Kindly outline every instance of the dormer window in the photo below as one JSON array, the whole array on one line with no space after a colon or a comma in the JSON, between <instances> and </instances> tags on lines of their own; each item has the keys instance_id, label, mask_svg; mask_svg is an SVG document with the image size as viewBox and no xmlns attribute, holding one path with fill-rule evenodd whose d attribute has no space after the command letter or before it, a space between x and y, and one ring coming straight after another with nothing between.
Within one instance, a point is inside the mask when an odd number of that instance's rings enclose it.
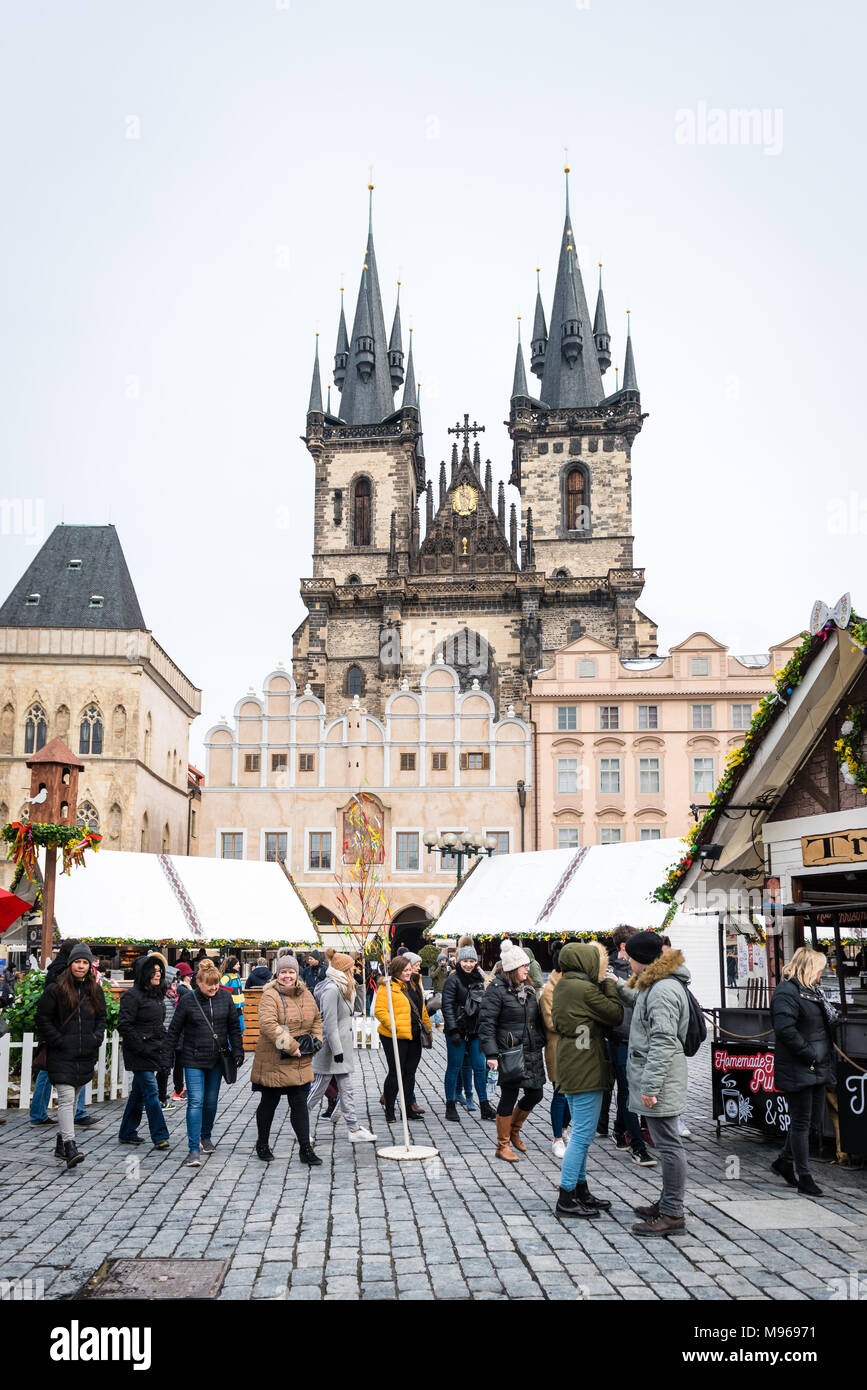
<instances>
[{"instance_id":1,"label":"dormer window","mask_svg":"<svg viewBox=\"0 0 867 1390\"><path fill-rule=\"evenodd\" d=\"M100 609L104 607L104 598L102 595L94 594L90 596L89 607L92 609Z\"/></svg>"},{"instance_id":2,"label":"dormer window","mask_svg":"<svg viewBox=\"0 0 867 1390\"><path fill-rule=\"evenodd\" d=\"M81 570L82 566L82 562L81 559L70 559L67 564L67 569L73 571Z\"/></svg>"},{"instance_id":3,"label":"dormer window","mask_svg":"<svg viewBox=\"0 0 867 1390\"><path fill-rule=\"evenodd\" d=\"M32 593L26 596L25 605L28 606L38 606L40 599L40 593Z\"/></svg>"}]
</instances>

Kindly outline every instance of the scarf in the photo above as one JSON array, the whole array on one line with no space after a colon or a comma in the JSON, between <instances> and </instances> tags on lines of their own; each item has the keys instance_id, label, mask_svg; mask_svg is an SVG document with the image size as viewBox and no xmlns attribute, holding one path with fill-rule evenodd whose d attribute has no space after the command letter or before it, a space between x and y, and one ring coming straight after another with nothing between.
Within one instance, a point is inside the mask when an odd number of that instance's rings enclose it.
<instances>
[{"instance_id":1,"label":"scarf","mask_svg":"<svg viewBox=\"0 0 867 1390\"><path fill-rule=\"evenodd\" d=\"M531 994L535 997L535 989L530 980L527 979L514 986L513 992L520 1002L524 1005Z\"/></svg>"},{"instance_id":2,"label":"scarf","mask_svg":"<svg viewBox=\"0 0 867 1390\"><path fill-rule=\"evenodd\" d=\"M830 1001L820 986L814 985L809 989L809 993L820 1005L824 1012L827 1023L831 1028L836 1023L840 1016L839 1011Z\"/></svg>"},{"instance_id":3,"label":"scarf","mask_svg":"<svg viewBox=\"0 0 867 1390\"><path fill-rule=\"evenodd\" d=\"M325 978L333 980L339 987L342 995L351 1006L354 1002L356 987L354 979L347 973L339 970L330 965L327 968Z\"/></svg>"}]
</instances>

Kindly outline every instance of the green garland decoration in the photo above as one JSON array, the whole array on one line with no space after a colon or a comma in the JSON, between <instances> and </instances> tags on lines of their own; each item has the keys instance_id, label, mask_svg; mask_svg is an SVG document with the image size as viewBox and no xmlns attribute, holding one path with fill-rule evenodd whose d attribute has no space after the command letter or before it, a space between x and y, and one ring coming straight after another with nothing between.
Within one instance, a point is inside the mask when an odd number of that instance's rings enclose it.
<instances>
[{"instance_id":1,"label":"green garland decoration","mask_svg":"<svg viewBox=\"0 0 867 1390\"><path fill-rule=\"evenodd\" d=\"M834 744L834 749L845 778L847 773L852 780L850 784L858 788L863 795L867 796L867 766L863 759L863 741L865 722L867 722L867 705L849 706L845 720L841 727L840 736Z\"/></svg>"}]
</instances>

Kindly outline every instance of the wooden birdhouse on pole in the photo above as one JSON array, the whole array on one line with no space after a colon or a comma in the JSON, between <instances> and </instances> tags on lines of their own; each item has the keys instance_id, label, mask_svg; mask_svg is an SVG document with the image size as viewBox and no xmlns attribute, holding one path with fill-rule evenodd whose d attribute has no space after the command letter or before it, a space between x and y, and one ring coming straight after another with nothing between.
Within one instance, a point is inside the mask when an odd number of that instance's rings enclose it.
<instances>
[{"instance_id":1,"label":"wooden birdhouse on pole","mask_svg":"<svg viewBox=\"0 0 867 1390\"><path fill-rule=\"evenodd\" d=\"M79 777L85 766L71 751L60 738L54 738L25 762L31 771L30 816L33 823L71 828L76 824L77 801ZM56 843L46 845L43 893L41 963L44 969L51 951L53 930L57 851Z\"/></svg>"}]
</instances>

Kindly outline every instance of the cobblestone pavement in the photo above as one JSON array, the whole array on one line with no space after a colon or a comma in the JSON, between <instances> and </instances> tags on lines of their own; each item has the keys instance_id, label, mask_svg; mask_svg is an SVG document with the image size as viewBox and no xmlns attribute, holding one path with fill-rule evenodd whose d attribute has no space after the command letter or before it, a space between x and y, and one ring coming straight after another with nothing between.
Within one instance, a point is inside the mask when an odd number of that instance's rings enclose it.
<instances>
[{"instance_id":1,"label":"cobblestone pavement","mask_svg":"<svg viewBox=\"0 0 867 1390\"><path fill-rule=\"evenodd\" d=\"M445 1046L441 1032L419 1068L417 1094L428 1114L411 1128L415 1142L437 1146L439 1158L403 1164L378 1158L373 1144L349 1145L344 1122L318 1118L314 1138L324 1166L311 1170L300 1163L284 1106L271 1133L277 1161L265 1166L254 1157L256 1098L249 1088L249 1061L236 1086L222 1091L215 1152L199 1169L187 1169L183 1105L167 1114L173 1147L166 1153L116 1144L121 1102L91 1107L103 1123L77 1135L87 1160L69 1173L52 1158L56 1128L30 1129L26 1116L11 1110L0 1132L1 1279L41 1281L48 1300L72 1296L109 1256L216 1257L231 1260L221 1299L588 1299L826 1300L856 1273L867 1290L867 1174L817 1162L814 1170L826 1195L815 1202L799 1197L767 1169L775 1150L756 1135L724 1129L718 1141L711 1117L708 1045L690 1064L688 1230L675 1238L642 1241L631 1234L632 1206L656 1197L659 1169L639 1168L609 1140L594 1142L587 1174L593 1190L614 1200L611 1213L591 1222L560 1219L553 1212L560 1166L551 1154L547 1095L523 1130L529 1151L516 1166L495 1160L494 1125L460 1108L461 1124L445 1123L442 1092ZM360 1054L355 1087L381 1145L390 1140L378 1101L385 1066L382 1052ZM737 1220L727 1204L769 1197L806 1206L809 1225L758 1229L759 1208L739 1208Z\"/></svg>"}]
</instances>

